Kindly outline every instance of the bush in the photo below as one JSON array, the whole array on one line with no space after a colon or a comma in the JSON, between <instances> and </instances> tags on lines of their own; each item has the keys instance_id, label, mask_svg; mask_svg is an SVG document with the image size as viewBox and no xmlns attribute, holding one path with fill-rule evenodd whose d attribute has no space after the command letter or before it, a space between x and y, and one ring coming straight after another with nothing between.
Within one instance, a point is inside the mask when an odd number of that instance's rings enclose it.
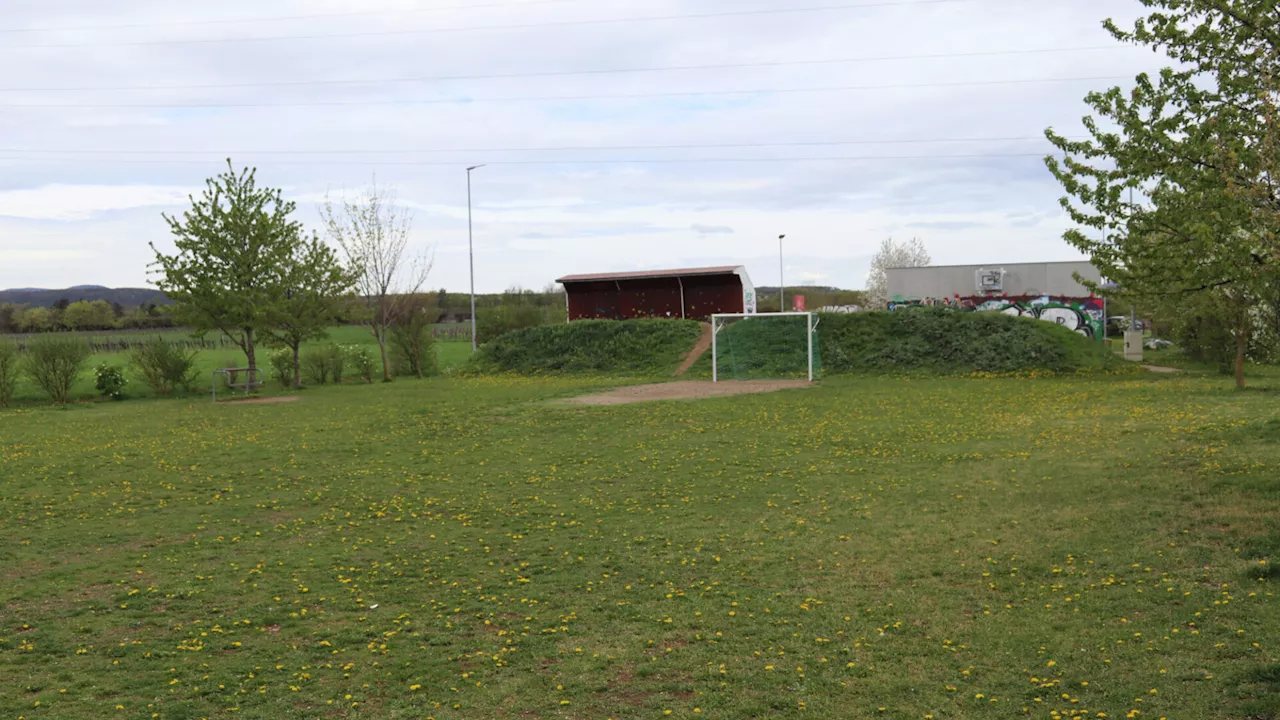
<instances>
[{"instance_id":1,"label":"bush","mask_svg":"<svg viewBox=\"0 0 1280 720\"><path fill-rule=\"evenodd\" d=\"M672 372L681 363L681 356L691 350L701 333L701 326L696 321L655 319L621 321L587 320L557 325L547 325L513 332L485 344L470 362L469 369L475 372L585 372L650 375Z\"/></svg>"},{"instance_id":2,"label":"bush","mask_svg":"<svg viewBox=\"0 0 1280 720\"><path fill-rule=\"evenodd\" d=\"M94 370L95 386L101 396L114 400L122 400L124 396L123 391L128 383L121 368L103 363Z\"/></svg>"},{"instance_id":3,"label":"bush","mask_svg":"<svg viewBox=\"0 0 1280 720\"><path fill-rule=\"evenodd\" d=\"M340 384L342 380L346 363L346 352L342 347L335 344L312 348L303 353L301 359L301 365L307 377L316 384L323 385L330 381Z\"/></svg>"},{"instance_id":4,"label":"bush","mask_svg":"<svg viewBox=\"0 0 1280 720\"><path fill-rule=\"evenodd\" d=\"M518 301L513 301L500 305L479 308L477 312L477 342L483 344L514 331L552 324L565 324L565 312L563 307L540 306Z\"/></svg>"},{"instance_id":5,"label":"bush","mask_svg":"<svg viewBox=\"0 0 1280 720\"><path fill-rule=\"evenodd\" d=\"M142 380L158 395L168 395L177 389L190 391L197 378L198 370L195 366L196 352L188 352L160 338L156 337L133 350L130 354L130 364Z\"/></svg>"},{"instance_id":6,"label":"bush","mask_svg":"<svg viewBox=\"0 0 1280 720\"><path fill-rule=\"evenodd\" d=\"M368 347L360 345L349 345L340 347L345 361L353 368L366 383L372 383L377 361Z\"/></svg>"},{"instance_id":7,"label":"bush","mask_svg":"<svg viewBox=\"0 0 1280 720\"><path fill-rule=\"evenodd\" d=\"M82 338L69 335L42 335L31 340L28 344L25 364L27 373L34 383L47 393L55 403L64 404L69 401L72 387L82 371L91 351L88 345Z\"/></svg>"},{"instance_id":8,"label":"bush","mask_svg":"<svg viewBox=\"0 0 1280 720\"><path fill-rule=\"evenodd\" d=\"M421 378L438 374L439 369L431 323L424 320L420 314L417 321L408 322L393 328L390 333L390 341L396 376L415 376Z\"/></svg>"},{"instance_id":9,"label":"bush","mask_svg":"<svg viewBox=\"0 0 1280 720\"><path fill-rule=\"evenodd\" d=\"M18 355L17 344L10 340L0 339L0 407L7 407L12 401L18 373Z\"/></svg>"},{"instance_id":10,"label":"bush","mask_svg":"<svg viewBox=\"0 0 1280 720\"><path fill-rule=\"evenodd\" d=\"M294 382L294 366L292 350L288 348L281 348L273 351L269 354L268 359L272 379L278 382L284 387L292 387Z\"/></svg>"},{"instance_id":11,"label":"bush","mask_svg":"<svg viewBox=\"0 0 1280 720\"><path fill-rule=\"evenodd\" d=\"M893 312L870 312L847 314L822 314L819 328L824 370L834 373L923 371L941 374L967 374L977 372L1009 373L1042 370L1057 372L1094 371L1125 367L1124 363L1101 343L1049 322L994 313L961 312L945 309L920 308Z\"/></svg>"}]
</instances>

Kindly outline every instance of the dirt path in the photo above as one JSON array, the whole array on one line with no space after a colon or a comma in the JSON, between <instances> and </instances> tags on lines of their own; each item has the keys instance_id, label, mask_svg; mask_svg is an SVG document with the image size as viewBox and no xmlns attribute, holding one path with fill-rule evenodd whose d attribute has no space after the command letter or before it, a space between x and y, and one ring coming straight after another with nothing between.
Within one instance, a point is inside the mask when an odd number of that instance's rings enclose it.
<instances>
[{"instance_id":1,"label":"dirt path","mask_svg":"<svg viewBox=\"0 0 1280 720\"><path fill-rule=\"evenodd\" d=\"M1162 374L1173 374L1181 372L1181 369L1167 367L1148 365L1141 366L1146 370L1150 372Z\"/></svg>"},{"instance_id":2,"label":"dirt path","mask_svg":"<svg viewBox=\"0 0 1280 720\"><path fill-rule=\"evenodd\" d=\"M812 387L812 383L802 380L782 381L728 381L716 383L705 381L686 381L625 387L602 393L564 400L560 403L578 405L607 406L664 400L701 399L747 394L776 392L782 390Z\"/></svg>"},{"instance_id":3,"label":"dirt path","mask_svg":"<svg viewBox=\"0 0 1280 720\"><path fill-rule=\"evenodd\" d=\"M685 357L681 365L676 371L673 376L678 378L684 376L700 357L710 350L713 338L711 325L707 323L702 323L702 333L697 343L694 347Z\"/></svg>"},{"instance_id":4,"label":"dirt path","mask_svg":"<svg viewBox=\"0 0 1280 720\"><path fill-rule=\"evenodd\" d=\"M298 402L302 398L295 396L281 396L279 397L258 398L238 399L232 399L223 401L218 404L275 404Z\"/></svg>"}]
</instances>

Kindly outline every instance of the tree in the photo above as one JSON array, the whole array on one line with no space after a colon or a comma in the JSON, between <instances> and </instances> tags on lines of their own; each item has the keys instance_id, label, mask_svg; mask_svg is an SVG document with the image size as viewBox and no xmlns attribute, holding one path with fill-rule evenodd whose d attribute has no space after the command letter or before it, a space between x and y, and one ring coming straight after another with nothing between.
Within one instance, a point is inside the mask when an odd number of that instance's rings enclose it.
<instances>
[{"instance_id":1,"label":"tree","mask_svg":"<svg viewBox=\"0 0 1280 720\"><path fill-rule=\"evenodd\" d=\"M191 198L192 206L180 219L164 215L175 238L178 254L166 255L153 248L160 277L155 285L171 299L180 318L202 336L212 331L220 332L242 348L250 368L257 369L255 349L260 334L268 329L278 309L275 305L286 295L287 279L281 274L301 241L302 225L290 219L296 204L284 200L279 189L257 187L255 169L236 171L228 159L228 171L206 181L206 188L200 199Z\"/></svg>"},{"instance_id":2,"label":"tree","mask_svg":"<svg viewBox=\"0 0 1280 720\"><path fill-rule=\"evenodd\" d=\"M1219 321L1229 324L1236 348L1234 363L1237 385L1244 388L1244 361L1257 316L1248 308L1270 295L1280 268L1276 215L1258 211L1268 186L1267 127L1268 79L1274 77L1279 24L1273 3L1254 0L1141 0L1155 11L1125 31L1109 20L1104 26L1119 40L1163 51L1182 68L1166 68L1155 78L1142 74L1128 93L1117 87L1087 95L1086 102L1096 114L1083 119L1091 138L1074 142L1050 129L1045 134L1066 156L1045 161L1068 194L1061 202L1078 227L1065 233L1066 241L1085 252L1118 289L1097 288L1103 294L1161 298L1177 306L1180 296L1203 294L1211 296L1196 305L1215 309Z\"/></svg>"},{"instance_id":3,"label":"tree","mask_svg":"<svg viewBox=\"0 0 1280 720\"><path fill-rule=\"evenodd\" d=\"M90 330L109 329L115 326L115 318L111 305L105 301L101 300L90 302L81 300L68 305L64 310L62 316L62 325L71 330Z\"/></svg>"},{"instance_id":4,"label":"tree","mask_svg":"<svg viewBox=\"0 0 1280 720\"><path fill-rule=\"evenodd\" d=\"M871 306L883 309L889 301L887 285L887 270L891 268L906 268L927 266L932 262L931 257L924 245L918 238L899 243L890 238L884 240L878 252L873 256L867 283L867 301Z\"/></svg>"},{"instance_id":5,"label":"tree","mask_svg":"<svg viewBox=\"0 0 1280 720\"><path fill-rule=\"evenodd\" d=\"M439 316L439 312L432 296L427 294L411 296L409 309L398 318L391 328L390 339L393 346L398 375L414 375L420 379L437 373L438 367L432 328Z\"/></svg>"},{"instance_id":6,"label":"tree","mask_svg":"<svg viewBox=\"0 0 1280 720\"><path fill-rule=\"evenodd\" d=\"M420 292L432 267L428 254L411 255L407 246L413 216L396 203L394 194L374 183L354 200L344 200L339 208L329 199L319 208L329 236L342 249L355 273L355 288L365 304L364 323L368 325L380 348L384 382L391 382L392 372L388 351L389 332L413 307L412 297Z\"/></svg>"},{"instance_id":7,"label":"tree","mask_svg":"<svg viewBox=\"0 0 1280 720\"><path fill-rule=\"evenodd\" d=\"M283 296L273 302L268 317L270 338L292 351L293 387L301 387L300 345L307 340L327 337L326 329L336 321L354 281L354 274L342 266L333 250L314 235L310 239L300 242L279 270L283 287Z\"/></svg>"}]
</instances>

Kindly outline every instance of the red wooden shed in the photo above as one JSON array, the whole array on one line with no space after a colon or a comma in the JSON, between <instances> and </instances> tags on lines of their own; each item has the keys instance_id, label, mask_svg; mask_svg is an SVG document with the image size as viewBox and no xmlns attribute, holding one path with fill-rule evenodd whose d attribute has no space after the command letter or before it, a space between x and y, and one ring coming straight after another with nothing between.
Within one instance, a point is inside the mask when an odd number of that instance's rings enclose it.
<instances>
[{"instance_id":1,"label":"red wooden shed","mask_svg":"<svg viewBox=\"0 0 1280 720\"><path fill-rule=\"evenodd\" d=\"M756 309L755 290L743 266L712 267L599 274L571 275L556 280L566 289L569 320L594 319L670 318L705 319L716 313L754 313Z\"/></svg>"}]
</instances>

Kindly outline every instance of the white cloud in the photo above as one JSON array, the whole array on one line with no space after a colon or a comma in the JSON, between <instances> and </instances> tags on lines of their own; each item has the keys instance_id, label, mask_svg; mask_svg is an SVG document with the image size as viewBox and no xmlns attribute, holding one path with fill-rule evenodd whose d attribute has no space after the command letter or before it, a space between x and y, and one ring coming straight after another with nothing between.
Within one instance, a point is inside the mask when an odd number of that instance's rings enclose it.
<instances>
[{"instance_id":1,"label":"white cloud","mask_svg":"<svg viewBox=\"0 0 1280 720\"><path fill-rule=\"evenodd\" d=\"M99 213L148 207L167 207L187 204L189 194L195 191L188 188L140 185L75 185L53 184L37 188L0 191L0 216L24 219L70 221L78 221L90 219Z\"/></svg>"},{"instance_id":2,"label":"white cloud","mask_svg":"<svg viewBox=\"0 0 1280 720\"><path fill-rule=\"evenodd\" d=\"M317 40L20 49L25 44L325 34L726 12L743 8L730 0L618 0L608 3L536 3L518 6L416 12L294 21L28 34L0 46L0 88L92 88L65 92L5 92L0 104L351 103L277 108L2 109L3 147L23 152L0 153L0 216L17 219L0 224L0 286L145 283L150 241L164 251L172 244L159 210L185 205L188 191L224 169L224 158L259 168L258 182L287 189L304 221L316 227L315 203L377 181L397 189L400 204L415 210L413 242L438 249L431 285L462 289L467 282L466 166L489 163L473 175L477 286L486 291L518 284L537 287L566 272L725 263L745 263L761 285L777 282L776 235L788 233L787 275L849 287L862 286L870 254L885 236L922 238L940 263L1070 259L1057 187L1036 155L1049 148L1038 136L1049 125L1069 133L1079 128L1084 93L1109 83L1093 81L598 101L410 103L451 98L612 95L1133 75L1161 64L1147 52L1115 45L1098 24L1108 16L1124 24L1143 10L1138 0L1025 3L995 0L733 17ZM245 0L203 6L142 0L7 1L4 18L9 27L71 27L404 9L408 0L275 0L269 11ZM332 83L338 80L547 72L949 54L953 57L692 70L363 84ZM1097 47L1116 48L982 57L981 51ZM858 158L908 155L902 159L778 161L783 158ZM74 252L80 261L50 261L38 252ZM319 80L328 84L252 87L253 83ZM983 137L1033 138L982 142L914 142ZM946 156L1033 153L1029 157L950 158ZM170 87L158 90L108 90L121 85Z\"/></svg>"}]
</instances>

